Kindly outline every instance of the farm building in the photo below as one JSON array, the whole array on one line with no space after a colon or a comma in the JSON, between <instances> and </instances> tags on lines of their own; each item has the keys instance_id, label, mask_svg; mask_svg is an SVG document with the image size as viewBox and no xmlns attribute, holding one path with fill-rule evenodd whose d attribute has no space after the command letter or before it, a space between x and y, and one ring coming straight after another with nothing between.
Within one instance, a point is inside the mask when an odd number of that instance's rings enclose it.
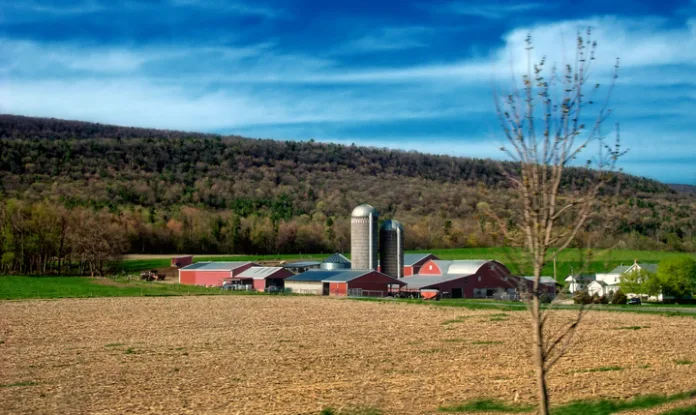
<instances>
[{"instance_id":1,"label":"farm building","mask_svg":"<svg viewBox=\"0 0 696 415\"><path fill-rule=\"evenodd\" d=\"M252 262L199 262L179 269L179 284L211 286L221 286L225 280L229 280L251 267L259 265Z\"/></svg>"},{"instance_id":2,"label":"farm building","mask_svg":"<svg viewBox=\"0 0 696 415\"><path fill-rule=\"evenodd\" d=\"M495 260L459 260L447 261L432 259L425 262L420 269L420 273L403 279L407 285L406 290L432 293L434 289L443 295L453 298L488 298L492 297L515 298L519 296L521 292L531 289L533 282L523 278L512 275L505 265ZM555 284L542 284L541 290L555 296L556 291Z\"/></svg>"},{"instance_id":3,"label":"farm building","mask_svg":"<svg viewBox=\"0 0 696 415\"><path fill-rule=\"evenodd\" d=\"M193 262L193 256L191 255L185 255L187 256L182 256L172 257L171 260L171 267L182 268L186 266L191 265Z\"/></svg>"},{"instance_id":4,"label":"farm building","mask_svg":"<svg viewBox=\"0 0 696 415\"><path fill-rule=\"evenodd\" d=\"M431 260L438 260L438 257L430 253L412 253L410 254L404 254L404 271L403 275L408 276L418 274L425 263Z\"/></svg>"},{"instance_id":5,"label":"farm building","mask_svg":"<svg viewBox=\"0 0 696 415\"><path fill-rule=\"evenodd\" d=\"M438 260L439 258L432 254L428 253L417 253L409 254L404 254L403 267L403 276L405 277L413 275L418 274L422 266L427 262L431 260ZM381 258L378 262L378 271L382 272L381 267Z\"/></svg>"},{"instance_id":6,"label":"farm building","mask_svg":"<svg viewBox=\"0 0 696 415\"><path fill-rule=\"evenodd\" d=\"M344 296L351 294L361 295L385 296L392 291L406 284L401 281L374 270L312 270L285 279L285 288L295 293L321 295Z\"/></svg>"},{"instance_id":7,"label":"farm building","mask_svg":"<svg viewBox=\"0 0 696 415\"><path fill-rule=\"evenodd\" d=\"M251 286L255 290L263 292L267 289L271 290L284 288L284 280L294 274L289 270L282 267L262 267L252 266L233 277L229 279L233 284L237 282L241 285Z\"/></svg>"}]
</instances>

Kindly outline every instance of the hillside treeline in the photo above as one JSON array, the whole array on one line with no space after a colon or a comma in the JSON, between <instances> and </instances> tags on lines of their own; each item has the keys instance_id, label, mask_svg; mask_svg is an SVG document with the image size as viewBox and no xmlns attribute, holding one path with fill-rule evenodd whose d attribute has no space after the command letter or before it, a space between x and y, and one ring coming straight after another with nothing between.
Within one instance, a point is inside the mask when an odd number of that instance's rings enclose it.
<instances>
[{"instance_id":1,"label":"hillside treeline","mask_svg":"<svg viewBox=\"0 0 696 415\"><path fill-rule=\"evenodd\" d=\"M420 154L411 152L308 142L286 142L108 126L77 122L0 115L0 210L2 214L0 249L3 267L28 272L51 266L60 268L56 259L70 255L71 262L84 255L70 245L39 249L27 245L26 235L34 235L33 226L66 225L65 232L81 228L76 215L94 215L94 221L108 225L120 253L282 253L346 251L349 246L349 214L356 204L368 202L378 208L384 218L397 218L405 224L407 249L498 245L500 241L494 225L478 209L484 202L514 223L517 199L502 171L516 169L513 163ZM596 217L611 228L592 226L579 243L591 241L609 246L617 243L628 248L696 251L696 197L687 193L677 193L660 182L623 174L606 192ZM583 186L593 172L581 169L569 169L563 188L566 193ZM46 214L61 220L44 222L35 218ZM36 252L46 260L28 259Z\"/></svg>"}]
</instances>

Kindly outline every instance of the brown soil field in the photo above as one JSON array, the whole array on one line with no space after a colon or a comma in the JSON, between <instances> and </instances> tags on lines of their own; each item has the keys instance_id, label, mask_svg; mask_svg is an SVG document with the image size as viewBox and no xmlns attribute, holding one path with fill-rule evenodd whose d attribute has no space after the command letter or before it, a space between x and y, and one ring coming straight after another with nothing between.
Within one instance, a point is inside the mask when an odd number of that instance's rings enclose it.
<instances>
[{"instance_id":1,"label":"brown soil field","mask_svg":"<svg viewBox=\"0 0 696 415\"><path fill-rule=\"evenodd\" d=\"M490 398L531 403L535 399L525 312L505 313L398 303L378 303L315 297L224 296L220 297L127 298L0 302L0 414L315 414L325 407L374 407L388 414L434 414L440 405L457 404L471 399ZM684 363L696 360L696 320L691 317L667 317L615 312L589 312L573 347L550 375L552 402L556 403L591 397L625 398L647 393L670 394L696 388L696 364ZM557 313L556 326L571 313L566 311ZM611 365L622 369L612 371L590 371Z\"/></svg>"}]
</instances>

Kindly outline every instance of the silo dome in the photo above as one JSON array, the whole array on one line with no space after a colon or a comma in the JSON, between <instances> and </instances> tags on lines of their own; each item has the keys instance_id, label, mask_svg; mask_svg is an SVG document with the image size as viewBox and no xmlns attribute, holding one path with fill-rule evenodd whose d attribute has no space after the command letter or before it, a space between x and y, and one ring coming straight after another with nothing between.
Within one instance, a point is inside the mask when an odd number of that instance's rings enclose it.
<instances>
[{"instance_id":1,"label":"silo dome","mask_svg":"<svg viewBox=\"0 0 696 415\"><path fill-rule=\"evenodd\" d=\"M376 217L378 216L377 210L372 206L368 204L362 204L358 206L352 211L351 217L368 217L372 215Z\"/></svg>"},{"instance_id":2,"label":"silo dome","mask_svg":"<svg viewBox=\"0 0 696 415\"><path fill-rule=\"evenodd\" d=\"M381 272L394 278L404 278L403 270L404 258L404 236L403 227L400 222L393 220L385 220L380 229L380 254Z\"/></svg>"},{"instance_id":3,"label":"silo dome","mask_svg":"<svg viewBox=\"0 0 696 415\"><path fill-rule=\"evenodd\" d=\"M362 270L377 270L378 245L378 212L374 207L368 204L363 204L358 206L352 211L351 218L351 268Z\"/></svg>"},{"instance_id":4,"label":"silo dome","mask_svg":"<svg viewBox=\"0 0 696 415\"><path fill-rule=\"evenodd\" d=\"M399 230L403 231L403 227L399 221L390 219L391 220L386 220L382 223L381 228L383 230L395 230L399 229Z\"/></svg>"}]
</instances>

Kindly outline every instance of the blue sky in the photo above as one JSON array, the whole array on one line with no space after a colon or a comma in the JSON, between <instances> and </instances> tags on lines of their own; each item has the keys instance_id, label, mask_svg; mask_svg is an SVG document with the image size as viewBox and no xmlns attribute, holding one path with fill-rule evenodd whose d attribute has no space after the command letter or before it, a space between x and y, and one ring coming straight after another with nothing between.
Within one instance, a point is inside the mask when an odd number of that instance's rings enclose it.
<instances>
[{"instance_id":1,"label":"blue sky","mask_svg":"<svg viewBox=\"0 0 696 415\"><path fill-rule=\"evenodd\" d=\"M405 1L155 0L149 1L115 0L53 1L46 0L0 0L0 112L36 116L45 116L137 126L238 134L251 137L342 142L475 157L504 157L498 149L502 141L492 99L493 85L508 88L511 71L519 74L526 33L534 37L536 55L561 63L578 30L591 26L599 48L592 79L606 85L616 57L622 58L620 76L611 105L614 110L610 123L620 122L622 142L631 149L620 165L625 171L675 183L696 184L696 146L693 120L696 113L696 1L669 2L601 1L465 1L457 0Z\"/></svg>"}]
</instances>

